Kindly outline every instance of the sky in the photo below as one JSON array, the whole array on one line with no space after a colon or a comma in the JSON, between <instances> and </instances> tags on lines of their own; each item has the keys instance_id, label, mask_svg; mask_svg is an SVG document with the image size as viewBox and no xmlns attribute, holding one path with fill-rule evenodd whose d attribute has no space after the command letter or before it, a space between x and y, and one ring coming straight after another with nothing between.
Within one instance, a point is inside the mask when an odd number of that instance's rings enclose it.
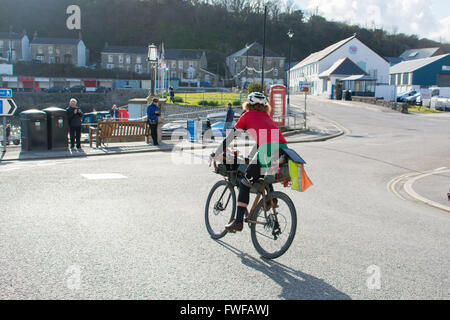
<instances>
[{"instance_id":1,"label":"sky","mask_svg":"<svg viewBox=\"0 0 450 320\"><path fill-rule=\"evenodd\" d=\"M329 20L342 21L349 23L371 28L372 26L381 27L391 33L417 34L420 38L424 37L438 41L450 42L450 0L294 0L297 8L304 10L313 11L318 8L319 14L325 17Z\"/></svg>"}]
</instances>

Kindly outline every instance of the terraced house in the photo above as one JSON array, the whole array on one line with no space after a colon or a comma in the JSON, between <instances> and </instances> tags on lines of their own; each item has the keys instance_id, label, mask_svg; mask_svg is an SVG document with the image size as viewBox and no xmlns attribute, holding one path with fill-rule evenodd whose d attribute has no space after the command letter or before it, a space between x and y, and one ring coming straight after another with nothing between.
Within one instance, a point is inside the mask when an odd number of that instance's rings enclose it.
<instances>
[{"instance_id":1,"label":"terraced house","mask_svg":"<svg viewBox=\"0 0 450 320\"><path fill-rule=\"evenodd\" d=\"M31 43L31 56L33 60L42 62L43 63L58 63L71 64L80 67L86 66L89 55L89 51L86 47L80 35L78 39L72 38L48 38L38 37L36 33Z\"/></svg>"},{"instance_id":2,"label":"terraced house","mask_svg":"<svg viewBox=\"0 0 450 320\"><path fill-rule=\"evenodd\" d=\"M207 60L205 51L201 50L179 49L166 49L164 52L166 71L167 76L172 80L179 80L182 85L196 85L202 82L206 82L212 85L217 82L218 76L207 70ZM101 53L101 65L103 69L117 69L140 73L150 73L149 66L147 61L148 47L142 46L110 46L107 43Z\"/></svg>"},{"instance_id":3,"label":"terraced house","mask_svg":"<svg viewBox=\"0 0 450 320\"><path fill-rule=\"evenodd\" d=\"M7 62L14 63L18 61L30 61L30 44L29 39L25 31L21 34L12 32L0 32L0 62Z\"/></svg>"}]
</instances>

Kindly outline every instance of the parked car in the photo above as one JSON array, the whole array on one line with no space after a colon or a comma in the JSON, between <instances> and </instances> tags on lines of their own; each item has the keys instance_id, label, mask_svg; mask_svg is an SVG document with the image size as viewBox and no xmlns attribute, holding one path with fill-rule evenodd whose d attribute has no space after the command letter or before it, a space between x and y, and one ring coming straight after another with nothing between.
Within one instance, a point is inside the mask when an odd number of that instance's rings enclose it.
<instances>
[{"instance_id":1,"label":"parked car","mask_svg":"<svg viewBox=\"0 0 450 320\"><path fill-rule=\"evenodd\" d=\"M61 86L55 86L51 87L45 90L45 92L50 93L60 93L67 92L67 89L65 87Z\"/></svg>"},{"instance_id":2,"label":"parked car","mask_svg":"<svg viewBox=\"0 0 450 320\"><path fill-rule=\"evenodd\" d=\"M420 101L421 94L420 96L420 92L416 93L416 94L406 97L403 102L405 102L412 105L416 105L417 103L418 98Z\"/></svg>"},{"instance_id":3,"label":"parked car","mask_svg":"<svg viewBox=\"0 0 450 320\"><path fill-rule=\"evenodd\" d=\"M77 85L73 86L69 88L69 92L74 93L82 93L86 92L86 90L85 86L81 85Z\"/></svg>"},{"instance_id":4,"label":"parked car","mask_svg":"<svg viewBox=\"0 0 450 320\"><path fill-rule=\"evenodd\" d=\"M410 97L411 96L415 95L419 92L416 90L411 90L406 92L405 92L397 96L397 102L406 102L406 98Z\"/></svg>"},{"instance_id":5,"label":"parked car","mask_svg":"<svg viewBox=\"0 0 450 320\"><path fill-rule=\"evenodd\" d=\"M95 91L95 92L99 93L103 93L110 92L111 90L111 88L107 88L103 86L100 86L96 88Z\"/></svg>"},{"instance_id":6,"label":"parked car","mask_svg":"<svg viewBox=\"0 0 450 320\"><path fill-rule=\"evenodd\" d=\"M97 124L97 122L103 120L107 118L111 118L111 115L109 111L99 111L95 112L92 112L83 114L82 119L82 133L89 133L89 127L91 126L95 127Z\"/></svg>"}]
</instances>

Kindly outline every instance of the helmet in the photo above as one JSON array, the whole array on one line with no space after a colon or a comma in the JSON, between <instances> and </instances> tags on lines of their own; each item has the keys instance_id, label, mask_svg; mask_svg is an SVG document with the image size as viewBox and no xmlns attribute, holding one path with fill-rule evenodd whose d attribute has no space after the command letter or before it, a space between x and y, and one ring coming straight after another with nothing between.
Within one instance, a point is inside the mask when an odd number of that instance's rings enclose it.
<instances>
[{"instance_id":1,"label":"helmet","mask_svg":"<svg viewBox=\"0 0 450 320\"><path fill-rule=\"evenodd\" d=\"M258 104L266 105L268 102L268 101L264 94L257 92L253 92L248 96L247 100L251 105Z\"/></svg>"}]
</instances>

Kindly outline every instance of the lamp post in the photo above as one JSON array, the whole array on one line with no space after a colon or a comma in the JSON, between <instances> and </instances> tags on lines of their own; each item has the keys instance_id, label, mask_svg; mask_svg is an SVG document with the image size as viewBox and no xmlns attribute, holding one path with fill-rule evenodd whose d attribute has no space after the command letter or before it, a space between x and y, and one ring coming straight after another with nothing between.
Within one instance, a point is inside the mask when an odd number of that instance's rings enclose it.
<instances>
[{"instance_id":1,"label":"lamp post","mask_svg":"<svg viewBox=\"0 0 450 320\"><path fill-rule=\"evenodd\" d=\"M153 84L151 87L151 96L154 97L155 93L156 83L157 82L153 80L153 71L156 78L156 72L157 52L157 47L153 44L152 44L148 46L148 53L147 60L149 64L149 69L151 76ZM152 67L155 69L154 71L152 68Z\"/></svg>"},{"instance_id":2,"label":"lamp post","mask_svg":"<svg viewBox=\"0 0 450 320\"><path fill-rule=\"evenodd\" d=\"M236 57L234 57L234 69L235 73L234 71L235 84L237 87L237 64L238 58Z\"/></svg>"},{"instance_id":3,"label":"lamp post","mask_svg":"<svg viewBox=\"0 0 450 320\"><path fill-rule=\"evenodd\" d=\"M287 34L287 35L289 39L288 59L288 67L287 86L287 91L288 95L287 100L287 112L289 115L290 107L290 78L291 60L291 41L294 35L294 32L290 29Z\"/></svg>"},{"instance_id":4,"label":"lamp post","mask_svg":"<svg viewBox=\"0 0 450 320\"><path fill-rule=\"evenodd\" d=\"M264 16L263 35L263 47L262 60L261 87L261 92L264 93L264 74L265 70L264 66L265 62L266 36L266 29L267 11L267 5L265 5L264 8Z\"/></svg>"}]
</instances>

